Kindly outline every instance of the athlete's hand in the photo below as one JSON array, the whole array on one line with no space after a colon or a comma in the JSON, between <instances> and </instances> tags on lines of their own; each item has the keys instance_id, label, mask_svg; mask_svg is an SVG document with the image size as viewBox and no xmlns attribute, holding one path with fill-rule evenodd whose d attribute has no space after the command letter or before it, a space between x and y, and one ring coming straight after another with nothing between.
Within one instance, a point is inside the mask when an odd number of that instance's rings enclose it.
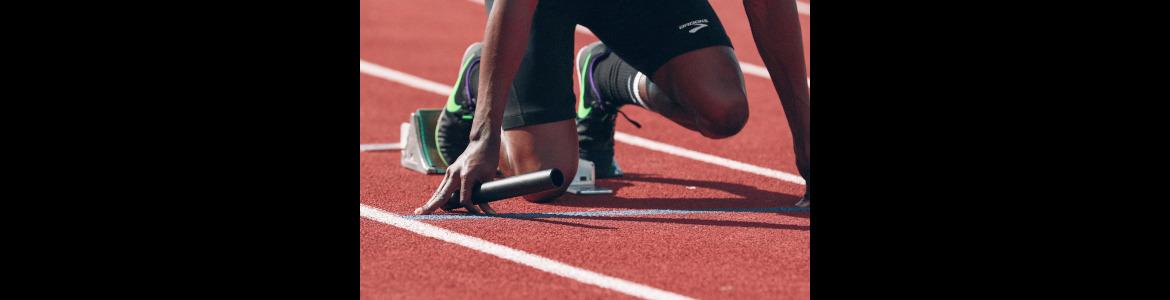
<instances>
[{"instance_id":1,"label":"athlete's hand","mask_svg":"<svg viewBox=\"0 0 1170 300\"><path fill-rule=\"evenodd\" d=\"M460 204L473 213L481 213L480 208L489 213L495 213L486 203L477 207L472 202L471 193L475 185L493 179L496 173L500 158L501 124L509 95L509 91L528 43L533 18L537 5L537 0L496 0L485 27L480 73L479 97L473 120L470 145L446 170L445 177L438 189L426 203L415 210L415 214L429 214L444 205L455 191L459 191Z\"/></svg>"},{"instance_id":2,"label":"athlete's hand","mask_svg":"<svg viewBox=\"0 0 1170 300\"><path fill-rule=\"evenodd\" d=\"M431 214L437 209L445 205L455 191L459 191L459 202L470 212L478 214L483 213L492 214L496 213L487 203L479 204L478 209L472 201L472 189L477 184L492 180L496 174L499 162L500 142L498 137L490 137L482 140L473 140L455 162L447 167L444 178L439 187L426 203L414 211L415 214Z\"/></svg>"}]
</instances>

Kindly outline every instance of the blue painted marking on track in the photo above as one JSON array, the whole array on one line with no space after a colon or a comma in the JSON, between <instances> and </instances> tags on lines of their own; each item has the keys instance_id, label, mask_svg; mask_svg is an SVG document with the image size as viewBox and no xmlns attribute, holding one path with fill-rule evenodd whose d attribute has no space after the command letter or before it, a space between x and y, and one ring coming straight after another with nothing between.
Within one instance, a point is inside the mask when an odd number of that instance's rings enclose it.
<instances>
[{"instance_id":1,"label":"blue painted marking on track","mask_svg":"<svg viewBox=\"0 0 1170 300\"><path fill-rule=\"evenodd\" d=\"M663 209L633 210L598 211L574 212L544 213L506 213L490 215L450 214L426 215L419 215L403 216L404 218L416 220L444 220L467 219L480 219L497 218L520 219L556 218L571 217L594 217L617 216L646 215L696 214L703 213L736 212L809 212L810 208L782 207L774 207L770 208L722 208L687 210Z\"/></svg>"}]
</instances>

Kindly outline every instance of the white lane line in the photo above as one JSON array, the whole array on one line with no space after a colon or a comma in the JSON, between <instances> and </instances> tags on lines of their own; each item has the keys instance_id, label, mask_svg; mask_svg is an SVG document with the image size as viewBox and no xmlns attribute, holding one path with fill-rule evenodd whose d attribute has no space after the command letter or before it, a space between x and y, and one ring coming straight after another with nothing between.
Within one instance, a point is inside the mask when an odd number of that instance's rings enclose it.
<instances>
[{"instance_id":1,"label":"white lane line","mask_svg":"<svg viewBox=\"0 0 1170 300\"><path fill-rule=\"evenodd\" d=\"M403 150L407 143L407 137L411 128L410 123L402 123L400 126L400 139L399 143L375 144L360 144L359 148L361 152L376 151L399 150Z\"/></svg>"},{"instance_id":2,"label":"white lane line","mask_svg":"<svg viewBox=\"0 0 1170 300\"><path fill-rule=\"evenodd\" d=\"M765 67L748 63L740 62L741 70L746 74L753 75L759 77L770 79L770 74Z\"/></svg>"},{"instance_id":3,"label":"white lane line","mask_svg":"<svg viewBox=\"0 0 1170 300\"><path fill-rule=\"evenodd\" d=\"M566 278L612 290L632 296L647 299L693 299L689 297L622 279L601 274L523 251L448 230L418 221L413 220L360 203L360 215L368 219L400 228L425 236L465 247Z\"/></svg>"},{"instance_id":4,"label":"white lane line","mask_svg":"<svg viewBox=\"0 0 1170 300\"><path fill-rule=\"evenodd\" d=\"M728 168L773 178L797 184L803 185L807 184L801 176L781 171L732 160L663 143L621 132L615 132L615 140L621 142L660 152L687 158Z\"/></svg>"},{"instance_id":5,"label":"white lane line","mask_svg":"<svg viewBox=\"0 0 1170 300\"><path fill-rule=\"evenodd\" d=\"M696 160L728 168L773 178L797 184L804 185L805 181L798 175L754 165L691 150L632 135L618 131L614 134L616 141L652 150ZM407 74L361 60L363 65L377 66L380 70L386 70L405 75L412 81L423 81L426 85L440 87L432 90L424 89L440 95L448 96L452 87ZM399 81L399 77L383 77L378 77L405 84L407 82ZM417 87L414 83L406 85ZM364 68L360 72L367 72Z\"/></svg>"},{"instance_id":6,"label":"white lane line","mask_svg":"<svg viewBox=\"0 0 1170 300\"><path fill-rule=\"evenodd\" d=\"M359 148L360 152L375 151L398 150L402 150L404 145L397 143L391 143L389 144L361 144Z\"/></svg>"},{"instance_id":7,"label":"white lane line","mask_svg":"<svg viewBox=\"0 0 1170 300\"><path fill-rule=\"evenodd\" d=\"M765 67L752 64L748 63L740 62L741 70L746 74L753 75L759 77L765 78L771 80L770 74ZM806 82L811 89L811 78L808 78Z\"/></svg>"},{"instance_id":8,"label":"white lane line","mask_svg":"<svg viewBox=\"0 0 1170 300\"><path fill-rule=\"evenodd\" d=\"M362 60L360 60L360 72L373 76L393 81L427 91L447 96L452 88L448 86L431 81L412 75L404 73Z\"/></svg>"},{"instance_id":9,"label":"white lane line","mask_svg":"<svg viewBox=\"0 0 1170 300\"><path fill-rule=\"evenodd\" d=\"M745 74L751 75L768 79L770 79L770 75L765 67L740 61L741 68ZM798 11L808 16L810 11L809 4L797 1ZM594 36L593 33L583 26L576 26L576 32L584 34ZM468 1L484 5L484 0L468 0ZM810 86L811 82L809 82Z\"/></svg>"}]
</instances>

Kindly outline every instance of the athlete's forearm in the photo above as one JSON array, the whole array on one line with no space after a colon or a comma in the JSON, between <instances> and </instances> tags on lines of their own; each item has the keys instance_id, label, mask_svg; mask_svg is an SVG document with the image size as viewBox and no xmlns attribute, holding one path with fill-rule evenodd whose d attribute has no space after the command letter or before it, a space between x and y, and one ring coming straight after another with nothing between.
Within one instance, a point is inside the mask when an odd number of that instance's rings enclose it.
<instances>
[{"instance_id":1,"label":"athlete's forearm","mask_svg":"<svg viewBox=\"0 0 1170 300\"><path fill-rule=\"evenodd\" d=\"M479 91L480 98L477 104L470 137L472 141L491 138L497 138L502 126L502 118L513 79L518 70L523 55L527 46L533 16L538 0L496 0L489 15L484 37L484 45L481 55Z\"/></svg>"},{"instance_id":2,"label":"athlete's forearm","mask_svg":"<svg viewBox=\"0 0 1170 300\"><path fill-rule=\"evenodd\" d=\"M769 72L775 87L780 96L786 110L791 106L799 104L807 107L809 103L809 91L807 85L807 75L803 50L803 44L797 8L794 0L745 0L744 4L755 42Z\"/></svg>"},{"instance_id":3,"label":"athlete's forearm","mask_svg":"<svg viewBox=\"0 0 1170 300\"><path fill-rule=\"evenodd\" d=\"M810 98L798 11L793 0L744 0L745 9L758 50L765 63L778 94L792 133L797 166L801 174L807 180L811 177L810 143Z\"/></svg>"}]
</instances>

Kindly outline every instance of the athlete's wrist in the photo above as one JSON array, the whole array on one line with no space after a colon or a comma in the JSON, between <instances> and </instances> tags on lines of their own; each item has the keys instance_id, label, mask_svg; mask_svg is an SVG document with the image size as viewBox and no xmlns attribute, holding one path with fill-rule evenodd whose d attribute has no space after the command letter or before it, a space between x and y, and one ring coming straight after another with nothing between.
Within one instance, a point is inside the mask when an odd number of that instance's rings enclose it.
<instances>
[{"instance_id":1,"label":"athlete's wrist","mask_svg":"<svg viewBox=\"0 0 1170 300\"><path fill-rule=\"evenodd\" d=\"M480 141L481 142L494 142L498 144L500 139L501 131L500 121L496 120L492 120L491 116L480 116L477 114L474 118L469 138L472 142Z\"/></svg>"}]
</instances>

